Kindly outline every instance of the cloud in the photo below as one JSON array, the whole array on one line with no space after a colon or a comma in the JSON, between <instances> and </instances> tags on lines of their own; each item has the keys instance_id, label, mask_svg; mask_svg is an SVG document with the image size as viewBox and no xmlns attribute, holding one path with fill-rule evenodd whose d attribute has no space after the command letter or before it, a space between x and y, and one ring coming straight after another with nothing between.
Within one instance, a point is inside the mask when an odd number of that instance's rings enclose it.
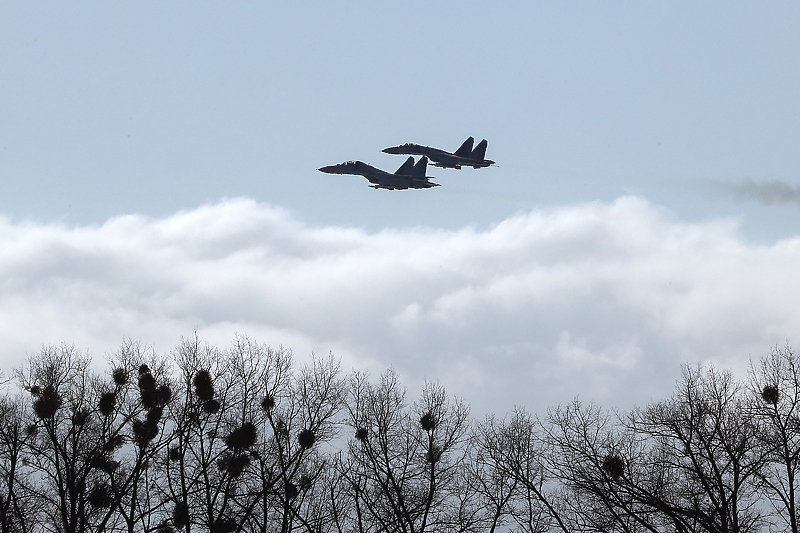
<instances>
[{"instance_id":1,"label":"cloud","mask_svg":"<svg viewBox=\"0 0 800 533\"><path fill-rule=\"evenodd\" d=\"M392 365L412 389L423 380L440 380L450 391L466 397L476 412L505 412L517 403L538 411L577 396L623 407L661 398L671 391L683 363L713 362L743 372L750 356L757 357L794 336L800 324L799 236L766 246L745 242L734 219L687 223L638 197L623 197L610 204L594 203L524 212L485 229L469 227L453 231L429 228L391 229L370 233L357 228L308 226L282 209L244 199L226 200L157 220L134 215L113 218L100 226L71 226L0 221L0 347L5 371L45 344L72 343L101 359L127 336L166 352L196 330L204 341L226 346L237 332L263 343L293 348L298 355L335 353L347 367L366 368L377 374Z\"/></svg>"},{"instance_id":2,"label":"cloud","mask_svg":"<svg viewBox=\"0 0 800 533\"><path fill-rule=\"evenodd\" d=\"M740 200L753 201L766 205L783 204L795 204L800 205L800 185L793 185L782 181L776 180L765 182L757 182L751 179L745 179L738 183L715 182L716 185L735 198Z\"/></svg>"}]
</instances>

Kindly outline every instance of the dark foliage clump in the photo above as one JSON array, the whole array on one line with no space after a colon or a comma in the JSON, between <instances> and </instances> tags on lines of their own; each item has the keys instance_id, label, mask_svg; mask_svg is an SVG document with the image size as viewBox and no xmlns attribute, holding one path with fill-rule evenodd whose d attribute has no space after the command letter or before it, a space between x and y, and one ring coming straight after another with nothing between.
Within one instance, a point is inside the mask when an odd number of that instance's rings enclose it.
<instances>
[{"instance_id":1,"label":"dark foliage clump","mask_svg":"<svg viewBox=\"0 0 800 533\"><path fill-rule=\"evenodd\" d=\"M170 461L180 461L183 455L179 447L176 446L169 449L168 456Z\"/></svg>"},{"instance_id":2,"label":"dark foliage clump","mask_svg":"<svg viewBox=\"0 0 800 533\"><path fill-rule=\"evenodd\" d=\"M122 386L126 384L128 380L128 376L126 371L122 368L115 368L112 373L112 378L114 382L118 386Z\"/></svg>"},{"instance_id":3,"label":"dark foliage clump","mask_svg":"<svg viewBox=\"0 0 800 533\"><path fill-rule=\"evenodd\" d=\"M238 528L238 523L234 519L230 518L219 518L211 525L210 532L213 533L230 533L236 531Z\"/></svg>"},{"instance_id":4,"label":"dark foliage clump","mask_svg":"<svg viewBox=\"0 0 800 533\"><path fill-rule=\"evenodd\" d=\"M163 411L160 407L156 407L147 411L146 416L144 421L137 419L133 421L133 430L137 443L141 446L146 446L147 444L158 436L159 429L159 425Z\"/></svg>"},{"instance_id":5,"label":"dark foliage clump","mask_svg":"<svg viewBox=\"0 0 800 533\"><path fill-rule=\"evenodd\" d=\"M159 407L153 407L146 412L146 421L157 424L159 423L163 415L163 408Z\"/></svg>"},{"instance_id":6,"label":"dark foliage clump","mask_svg":"<svg viewBox=\"0 0 800 533\"><path fill-rule=\"evenodd\" d=\"M156 389L156 382L150 370L148 365L143 364L139 366L138 375L139 375L138 382L138 386L141 391L152 391Z\"/></svg>"},{"instance_id":7,"label":"dark foliage clump","mask_svg":"<svg viewBox=\"0 0 800 533\"><path fill-rule=\"evenodd\" d=\"M309 490L313 483L312 477L305 473L301 475L301 476L298 482L299 488L300 490L305 491Z\"/></svg>"},{"instance_id":8,"label":"dark foliage clump","mask_svg":"<svg viewBox=\"0 0 800 533\"><path fill-rule=\"evenodd\" d=\"M290 500L296 498L299 493L297 486L290 482L285 484L284 488L286 497Z\"/></svg>"},{"instance_id":9,"label":"dark foliage clump","mask_svg":"<svg viewBox=\"0 0 800 533\"><path fill-rule=\"evenodd\" d=\"M89 493L88 497L88 501L91 506L98 508L107 508L111 506L112 501L112 497L107 486L99 485L93 488Z\"/></svg>"},{"instance_id":10,"label":"dark foliage clump","mask_svg":"<svg viewBox=\"0 0 800 533\"><path fill-rule=\"evenodd\" d=\"M438 462L441 458L442 454L442 450L437 446L432 444L426 453L426 461L429 463L434 463Z\"/></svg>"},{"instance_id":11,"label":"dark foliage clump","mask_svg":"<svg viewBox=\"0 0 800 533\"><path fill-rule=\"evenodd\" d=\"M355 438L360 441L365 442L368 438L368 431L367 429L362 427L363 428L358 428L355 434Z\"/></svg>"},{"instance_id":12,"label":"dark foliage clump","mask_svg":"<svg viewBox=\"0 0 800 533\"><path fill-rule=\"evenodd\" d=\"M237 451L249 448L255 444L257 437L257 427L251 422L245 422L242 426L232 431L229 435L225 437L224 442L229 449Z\"/></svg>"},{"instance_id":13,"label":"dark foliage clump","mask_svg":"<svg viewBox=\"0 0 800 533\"><path fill-rule=\"evenodd\" d=\"M148 423L139 419L135 419L132 424L133 431L135 440L140 446L144 447L151 441L157 437L158 433L158 427Z\"/></svg>"},{"instance_id":14,"label":"dark foliage clump","mask_svg":"<svg viewBox=\"0 0 800 533\"><path fill-rule=\"evenodd\" d=\"M38 395L33 404L34 411L39 419L49 419L53 417L61 406L63 401L53 385L47 385Z\"/></svg>"},{"instance_id":15,"label":"dark foliage clump","mask_svg":"<svg viewBox=\"0 0 800 533\"><path fill-rule=\"evenodd\" d=\"M159 408L164 406L170 401L172 394L170 387L165 384L158 386L155 379L152 375L148 366L144 364L140 366L138 383L142 405L147 409Z\"/></svg>"},{"instance_id":16,"label":"dark foliage clump","mask_svg":"<svg viewBox=\"0 0 800 533\"><path fill-rule=\"evenodd\" d=\"M212 399L207 400L202 403L202 407L203 411L209 414L213 414L219 412L221 405L218 400L212 398Z\"/></svg>"},{"instance_id":17,"label":"dark foliage clump","mask_svg":"<svg viewBox=\"0 0 800 533\"><path fill-rule=\"evenodd\" d=\"M298 433L297 439L300 446L306 449L310 449L313 445L316 439L314 432L310 429L305 429Z\"/></svg>"},{"instance_id":18,"label":"dark foliage clump","mask_svg":"<svg viewBox=\"0 0 800 533\"><path fill-rule=\"evenodd\" d=\"M275 400L273 396L271 395L266 395L262 400L260 404L262 408L264 411L268 411L275 407Z\"/></svg>"},{"instance_id":19,"label":"dark foliage clump","mask_svg":"<svg viewBox=\"0 0 800 533\"><path fill-rule=\"evenodd\" d=\"M26 427L25 432L28 437L35 437L38 433L38 426L35 424L30 424Z\"/></svg>"},{"instance_id":20,"label":"dark foliage clump","mask_svg":"<svg viewBox=\"0 0 800 533\"><path fill-rule=\"evenodd\" d=\"M87 422L89 421L90 415L89 411L86 409L79 409L73 413L72 420L74 426L79 427L83 426Z\"/></svg>"},{"instance_id":21,"label":"dark foliage clump","mask_svg":"<svg viewBox=\"0 0 800 533\"><path fill-rule=\"evenodd\" d=\"M232 478L238 478L243 472L246 467L250 464L251 460L250 456L245 454L232 454L227 452L217 461L217 466L223 471L227 472Z\"/></svg>"},{"instance_id":22,"label":"dark foliage clump","mask_svg":"<svg viewBox=\"0 0 800 533\"><path fill-rule=\"evenodd\" d=\"M98 470L101 470L110 474L116 469L119 464L116 460L115 462L105 455L100 454L93 457L90 463L91 467Z\"/></svg>"},{"instance_id":23,"label":"dark foliage clump","mask_svg":"<svg viewBox=\"0 0 800 533\"><path fill-rule=\"evenodd\" d=\"M208 370L200 369L195 375L193 382L195 393L199 400L204 401L208 401L212 399L214 395L214 388L212 379Z\"/></svg>"},{"instance_id":24,"label":"dark foliage clump","mask_svg":"<svg viewBox=\"0 0 800 533\"><path fill-rule=\"evenodd\" d=\"M766 385L761 394L763 400L767 403L771 405L777 405L779 398L779 391L777 387L772 385Z\"/></svg>"},{"instance_id":25,"label":"dark foliage clump","mask_svg":"<svg viewBox=\"0 0 800 533\"><path fill-rule=\"evenodd\" d=\"M433 414L429 412L420 417L420 424L423 430L427 432L436 428L437 422Z\"/></svg>"},{"instance_id":26,"label":"dark foliage clump","mask_svg":"<svg viewBox=\"0 0 800 533\"><path fill-rule=\"evenodd\" d=\"M180 527L184 527L188 524L190 519L188 505L183 502L177 502L173 510L173 521L174 525Z\"/></svg>"},{"instance_id":27,"label":"dark foliage clump","mask_svg":"<svg viewBox=\"0 0 800 533\"><path fill-rule=\"evenodd\" d=\"M125 441L125 437L122 435L115 435L108 440L103 446L103 451L106 453L110 453L118 449L123 445Z\"/></svg>"},{"instance_id":28,"label":"dark foliage clump","mask_svg":"<svg viewBox=\"0 0 800 533\"><path fill-rule=\"evenodd\" d=\"M102 393L98 402L98 408L103 416L110 416L113 412L116 405L116 396L115 392L111 391L107 391Z\"/></svg>"},{"instance_id":29,"label":"dark foliage clump","mask_svg":"<svg viewBox=\"0 0 800 533\"><path fill-rule=\"evenodd\" d=\"M168 385L164 384L157 388L154 395L155 399L156 405L162 407L166 405L171 400L172 396L172 391Z\"/></svg>"},{"instance_id":30,"label":"dark foliage clump","mask_svg":"<svg viewBox=\"0 0 800 533\"><path fill-rule=\"evenodd\" d=\"M624 474L624 461L618 456L612 454L607 456L603 459L602 468L612 479L617 480Z\"/></svg>"}]
</instances>

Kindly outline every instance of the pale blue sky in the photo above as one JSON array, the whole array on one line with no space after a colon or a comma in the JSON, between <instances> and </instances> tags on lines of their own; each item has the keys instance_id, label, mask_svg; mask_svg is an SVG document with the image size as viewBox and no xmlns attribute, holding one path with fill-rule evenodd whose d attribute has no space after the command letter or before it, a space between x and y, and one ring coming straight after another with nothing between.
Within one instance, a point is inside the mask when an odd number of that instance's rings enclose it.
<instances>
[{"instance_id":1,"label":"pale blue sky","mask_svg":"<svg viewBox=\"0 0 800 533\"><path fill-rule=\"evenodd\" d=\"M708 181L780 181L800 186L800 5L795 2L612 2L505 2L490 6L483 2L295 2L291 3L103 2L62 3L13 1L0 4L0 212L18 218L96 223L118 213L166 214L223 197L245 196L290 209L303 220L378 228L419 224L447 227L500 221L511 213L534 206L600 199L608 201L627 193L639 194L690 218L743 214L749 231L761 235L784 235L797 227L796 206L760 209L709 186ZM385 146L415 141L453 150L469 135L489 139L489 155L500 167L477 171L434 170L443 187L435 190L398 192L372 191L361 178L322 175L315 168L357 158L392 171L403 161L379 152Z\"/></svg>"},{"instance_id":2,"label":"pale blue sky","mask_svg":"<svg viewBox=\"0 0 800 533\"><path fill-rule=\"evenodd\" d=\"M235 333L251 334L260 342L341 356L347 367L398 368L410 384L436 378L486 412L525 402L536 409L578 395L624 406L667 394L682 363L715 362L744 372L748 359L798 337L800 288L800 9L798 2L382 2L1 2L0 7L0 361L5 370L45 343L71 342L100 356L130 336L166 352L192 331L223 347ZM489 140L487 155L499 166L480 170L428 169L442 187L407 191L372 190L361 177L322 174L316 168L356 158L393 172L404 158L380 153L386 147L411 141L455 150L468 135Z\"/></svg>"}]
</instances>

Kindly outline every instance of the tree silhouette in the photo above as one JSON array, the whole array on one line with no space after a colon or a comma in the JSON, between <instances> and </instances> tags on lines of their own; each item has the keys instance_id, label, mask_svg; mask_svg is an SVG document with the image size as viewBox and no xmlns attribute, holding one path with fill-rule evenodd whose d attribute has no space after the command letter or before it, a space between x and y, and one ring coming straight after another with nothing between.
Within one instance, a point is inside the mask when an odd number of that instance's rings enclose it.
<instances>
[{"instance_id":1,"label":"tree silhouette","mask_svg":"<svg viewBox=\"0 0 800 533\"><path fill-rule=\"evenodd\" d=\"M420 400L411 407L406 404L404 391L394 371L382 374L377 384L371 384L365 374L355 374L352 380L348 407L350 428L354 437L349 444L350 461L345 475L352 489L353 507L357 512L359 531L398 531L417 533L454 528L459 516L455 491L464 459L463 446L468 428L468 407L458 400L450 401L441 387L426 383Z\"/></svg>"},{"instance_id":2,"label":"tree silhouette","mask_svg":"<svg viewBox=\"0 0 800 533\"><path fill-rule=\"evenodd\" d=\"M798 476L800 468L800 360L789 346L782 349L775 348L757 364L751 363L749 384L750 408L748 413L759 420L757 439L766 457L766 464L758 472L764 494L776 511L776 516L786 530L795 533L799 532L798 501Z\"/></svg>"},{"instance_id":3,"label":"tree silhouette","mask_svg":"<svg viewBox=\"0 0 800 533\"><path fill-rule=\"evenodd\" d=\"M469 418L468 407L437 384L426 383L416 401L410 402L396 372L387 370L374 381L358 371L345 378L336 359L313 357L299 366L290 350L270 348L240 336L225 350L204 344L195 336L164 357L129 340L107 358L108 371L96 371L88 357L71 346L46 347L31 357L0 393L0 532L156 532L179 531L315 533L450 532L683 532L746 533L767 529L797 532L797 476L800 463L800 377L797 357L788 346L753 362L744 382L713 368L685 368L672 396L626 412L619 412L577 399L538 417L519 407L505 417L490 415L478 424Z\"/></svg>"}]
</instances>

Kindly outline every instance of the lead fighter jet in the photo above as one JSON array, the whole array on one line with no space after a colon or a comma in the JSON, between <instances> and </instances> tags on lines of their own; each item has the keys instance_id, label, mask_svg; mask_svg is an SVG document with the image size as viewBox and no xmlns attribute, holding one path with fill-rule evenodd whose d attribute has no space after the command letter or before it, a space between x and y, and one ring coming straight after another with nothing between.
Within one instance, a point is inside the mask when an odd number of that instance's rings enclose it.
<instances>
[{"instance_id":1,"label":"lead fighter jet","mask_svg":"<svg viewBox=\"0 0 800 533\"><path fill-rule=\"evenodd\" d=\"M440 184L430 182L426 174L428 159L424 156L416 164L413 157L409 157L403 165L393 174L379 169L360 161L350 161L342 164L322 167L317 170L331 174L344 174L361 175L371 183L370 187L377 189L388 189L392 190L413 188L417 189L434 187Z\"/></svg>"},{"instance_id":2,"label":"lead fighter jet","mask_svg":"<svg viewBox=\"0 0 800 533\"><path fill-rule=\"evenodd\" d=\"M474 138L470 137L453 153L435 148L408 143L403 145L384 149L383 152L391 154L421 155L426 156L433 162L434 166L445 168L452 168L459 169L463 166L470 166L475 169L479 168L488 167L496 162L484 158L487 146L487 142L485 138L473 149Z\"/></svg>"}]
</instances>

